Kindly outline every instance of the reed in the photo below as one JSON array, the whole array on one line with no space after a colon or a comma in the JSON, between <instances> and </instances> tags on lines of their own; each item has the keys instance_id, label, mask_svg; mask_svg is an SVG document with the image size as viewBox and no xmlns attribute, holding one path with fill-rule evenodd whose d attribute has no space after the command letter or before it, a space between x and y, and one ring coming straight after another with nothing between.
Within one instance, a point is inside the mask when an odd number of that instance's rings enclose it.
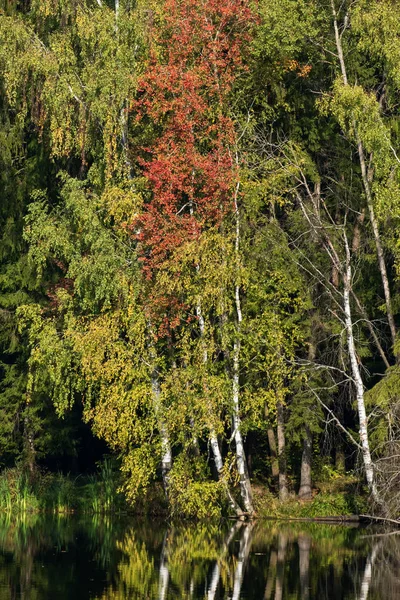
<instances>
[{"instance_id":1,"label":"reed","mask_svg":"<svg viewBox=\"0 0 400 600\"><path fill-rule=\"evenodd\" d=\"M37 470L33 475L20 467L5 469L0 473L0 511L7 513L50 512L54 514L61 514L77 511L87 513L106 513L117 512L127 508L123 496L118 490L120 485L118 468L111 459L107 458L99 464L97 473L85 477L79 476L75 478L61 473L48 473Z\"/></svg>"}]
</instances>

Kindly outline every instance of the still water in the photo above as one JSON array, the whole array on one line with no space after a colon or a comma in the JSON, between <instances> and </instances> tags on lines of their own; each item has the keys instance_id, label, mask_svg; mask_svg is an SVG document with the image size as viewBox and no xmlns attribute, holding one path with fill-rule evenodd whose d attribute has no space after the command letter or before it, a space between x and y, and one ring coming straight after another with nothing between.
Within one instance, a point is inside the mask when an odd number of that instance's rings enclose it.
<instances>
[{"instance_id":1,"label":"still water","mask_svg":"<svg viewBox=\"0 0 400 600\"><path fill-rule=\"evenodd\" d=\"M48 517L26 516L22 518L0 518L0 599L51 600L123 600L127 599L156 600L188 599L197 600L341 600L392 600L400 598L400 534L384 535L382 530L317 524L262 522L251 524L222 523L174 525L154 520L126 520L110 518Z\"/></svg>"}]
</instances>

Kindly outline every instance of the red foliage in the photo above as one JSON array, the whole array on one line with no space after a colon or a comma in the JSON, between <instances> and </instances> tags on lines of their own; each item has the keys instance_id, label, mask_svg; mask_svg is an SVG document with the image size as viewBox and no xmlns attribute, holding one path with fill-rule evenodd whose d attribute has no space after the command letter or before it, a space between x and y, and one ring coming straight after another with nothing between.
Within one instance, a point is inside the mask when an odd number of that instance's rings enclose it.
<instances>
[{"instance_id":1,"label":"red foliage","mask_svg":"<svg viewBox=\"0 0 400 600\"><path fill-rule=\"evenodd\" d=\"M237 175L231 153L235 138L234 124L228 114L229 95L236 77L243 68L242 49L249 41L249 31L253 16L246 2L238 0L167 0L164 5L165 25L155 31L148 67L139 82L140 98L136 105L138 121L149 120L162 131L151 145L143 149L148 157L142 160L143 169L152 191L152 197L139 224L135 223L132 227L140 226L140 238L145 271L149 274L174 250L187 240L197 236L204 228L218 224L223 216L232 206L232 191Z\"/></svg>"},{"instance_id":2,"label":"red foliage","mask_svg":"<svg viewBox=\"0 0 400 600\"><path fill-rule=\"evenodd\" d=\"M163 23L154 30L148 67L139 82L140 97L135 106L138 123L152 123L154 132L160 132L151 144L142 149L145 158L141 162L144 174L150 185L152 197L139 221L131 224L132 230L139 230L140 252L146 277L150 278L156 269L187 240L194 239L206 228L218 226L222 219L233 207L232 191L237 180L237 169L231 153L235 142L234 124L229 115L230 96L235 79L244 69L242 54L250 39L250 31L254 18L247 2L239 0L165 0Z\"/></svg>"}]
</instances>

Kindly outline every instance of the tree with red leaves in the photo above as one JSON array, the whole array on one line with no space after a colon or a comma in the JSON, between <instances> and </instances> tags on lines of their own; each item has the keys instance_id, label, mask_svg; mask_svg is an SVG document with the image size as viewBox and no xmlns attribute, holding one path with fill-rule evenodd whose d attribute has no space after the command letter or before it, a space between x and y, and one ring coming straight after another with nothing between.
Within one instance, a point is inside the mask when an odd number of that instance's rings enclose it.
<instances>
[{"instance_id":1,"label":"tree with red leaves","mask_svg":"<svg viewBox=\"0 0 400 600\"><path fill-rule=\"evenodd\" d=\"M248 3L237 0L166 0L161 24L154 30L148 66L139 82L139 99L136 104L137 121L142 130L144 123L152 125L153 139L142 148L141 166L150 189L150 199L132 226L138 231L139 251L146 278L153 281L157 273L178 256L180 248L199 239L206 231L218 229L226 217L237 213L237 186L239 179L239 166L235 158L236 134L234 123L230 115L231 94L238 77L245 69L242 56L249 39L254 17ZM165 295L165 290L153 285L150 301L150 311L158 312L162 325L158 329L159 335L163 335L166 329L176 327L187 307L184 300ZM242 495L246 510L252 512L251 492L237 416L237 409L233 408L233 425ZM224 476L223 462L215 427L209 422L209 439L220 481ZM205 333L201 299L192 310L198 320L200 337L204 339ZM227 489L230 506L238 512L239 508ZM206 349L203 353L204 364L210 359ZM192 267L194 272L200 268L194 260Z\"/></svg>"},{"instance_id":2,"label":"tree with red leaves","mask_svg":"<svg viewBox=\"0 0 400 600\"><path fill-rule=\"evenodd\" d=\"M203 230L218 225L226 213L234 210L232 194L238 175L232 156L232 147L235 141L235 128L229 113L230 96L235 80L243 69L242 51L249 39L249 29L254 17L246 3L236 0L167 0L164 6L163 24L154 33L148 66L139 82L140 98L136 105L138 122L150 121L157 132L152 142L143 147L142 168L151 190L151 198L140 218L140 240L145 272L150 277L168 256L189 239L196 239Z\"/></svg>"}]
</instances>

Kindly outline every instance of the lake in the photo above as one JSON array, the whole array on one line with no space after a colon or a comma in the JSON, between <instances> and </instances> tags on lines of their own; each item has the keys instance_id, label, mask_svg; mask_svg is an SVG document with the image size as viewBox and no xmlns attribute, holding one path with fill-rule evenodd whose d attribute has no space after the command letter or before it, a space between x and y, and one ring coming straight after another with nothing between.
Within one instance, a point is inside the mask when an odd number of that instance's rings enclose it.
<instances>
[{"instance_id":1,"label":"lake","mask_svg":"<svg viewBox=\"0 0 400 600\"><path fill-rule=\"evenodd\" d=\"M45 516L26 515L22 517L0 516L0 599L53 600L123 600L127 599L156 600L188 599L197 600L322 600L326 599L389 600L400 598L400 534L384 535L382 529L332 525L267 521L243 524L233 522L169 524L155 519L132 520L112 517Z\"/></svg>"}]
</instances>

